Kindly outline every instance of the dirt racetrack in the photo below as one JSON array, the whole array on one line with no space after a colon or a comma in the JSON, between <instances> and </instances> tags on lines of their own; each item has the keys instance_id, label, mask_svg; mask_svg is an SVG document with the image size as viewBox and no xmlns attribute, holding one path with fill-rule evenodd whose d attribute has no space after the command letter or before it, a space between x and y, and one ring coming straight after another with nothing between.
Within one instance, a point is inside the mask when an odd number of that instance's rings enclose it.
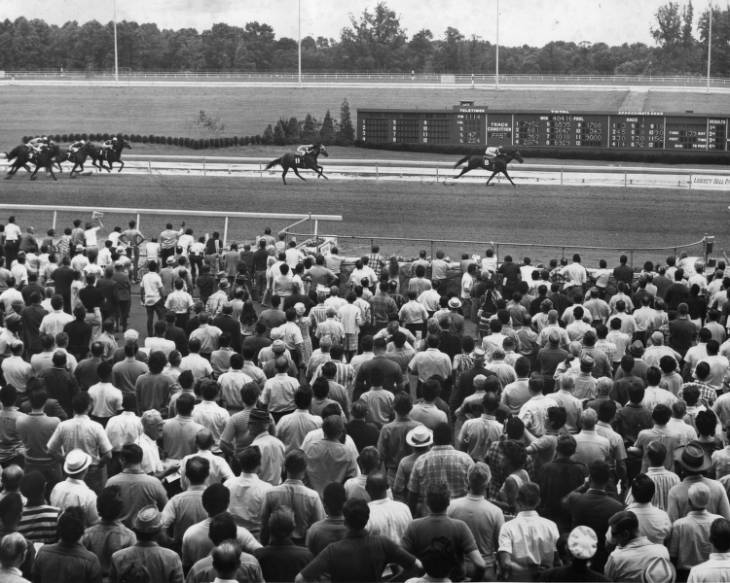
<instances>
[{"instance_id":1,"label":"dirt racetrack","mask_svg":"<svg viewBox=\"0 0 730 583\"><path fill-rule=\"evenodd\" d=\"M57 183L42 174L36 182L30 182L25 174L0 183L3 203L129 207L142 211L142 230L148 237L160 232L167 218L144 216L143 208L263 212L305 212L343 215L343 223L320 224L320 232L340 235L343 251L354 255L368 248L371 241L348 241L343 235L373 236L385 253L412 256L421 248L431 249L429 244L378 240L378 236L566 245L565 254L580 251L589 265L604 257L613 265L621 249L670 246L700 240L705 233L716 235L715 254L730 246L726 226L728 214L726 193L678 190L523 186L516 189L503 185L486 189L481 185L456 184L452 185L372 181L297 181L294 177L288 187L275 180L205 177L132 176L121 174L83 176L72 181L64 174ZM250 240L268 224L276 231L285 225L263 220L257 221L230 221L229 239ZM534 263L561 256L561 250L504 246L499 249L518 257L529 255ZM17 211L18 222L45 231L50 225L51 215ZM224 228L221 220L202 216L186 221L199 235ZM462 252L483 253L485 249L473 245L435 244L456 258ZM635 261L664 259L666 251L636 253ZM124 226L132 216L105 216L107 230L118 224ZM59 212L59 228L71 223L72 214ZM617 251L589 251L587 246L612 247ZM178 225L181 219L172 213L168 219ZM689 254L702 254L697 246Z\"/></svg>"}]
</instances>

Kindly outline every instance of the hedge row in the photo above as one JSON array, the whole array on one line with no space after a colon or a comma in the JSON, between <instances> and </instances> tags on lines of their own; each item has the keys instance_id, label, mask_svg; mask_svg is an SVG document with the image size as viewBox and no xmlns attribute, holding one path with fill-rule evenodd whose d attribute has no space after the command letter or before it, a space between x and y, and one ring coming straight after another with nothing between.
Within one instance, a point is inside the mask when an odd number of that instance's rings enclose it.
<instances>
[{"instance_id":1,"label":"hedge row","mask_svg":"<svg viewBox=\"0 0 730 583\"><path fill-rule=\"evenodd\" d=\"M526 159L533 158L571 159L672 164L730 164L730 152L715 152L664 150L623 150L596 148L559 148L524 147L519 150ZM480 155L485 151L483 147L478 149L462 145L440 145L391 143L385 144L373 144L359 141L355 143L359 147L374 149L396 151L439 153L451 156Z\"/></svg>"},{"instance_id":2,"label":"hedge row","mask_svg":"<svg viewBox=\"0 0 730 583\"><path fill-rule=\"evenodd\" d=\"M260 135L250 136L240 136L197 139L193 138L151 135L95 133L89 134L82 133L78 134L64 134L48 135L53 140L60 143L69 143L81 140L87 140L101 142L109 139L114 135L118 135L129 142L138 143L162 144L197 149L223 148L235 146L261 144L263 139ZM34 136L25 136L22 138L23 144Z\"/></svg>"}]
</instances>

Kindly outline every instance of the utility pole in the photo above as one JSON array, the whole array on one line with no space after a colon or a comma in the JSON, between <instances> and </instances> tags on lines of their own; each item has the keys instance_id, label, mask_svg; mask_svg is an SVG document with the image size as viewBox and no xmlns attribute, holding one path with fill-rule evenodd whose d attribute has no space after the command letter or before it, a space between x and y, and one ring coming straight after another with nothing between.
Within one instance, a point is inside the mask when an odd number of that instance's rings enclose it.
<instances>
[{"instance_id":1,"label":"utility pole","mask_svg":"<svg viewBox=\"0 0 730 583\"><path fill-rule=\"evenodd\" d=\"M119 82L118 59L118 52L117 29L117 4L116 0L113 0L113 8L114 12L113 19L114 43L114 72L115 82Z\"/></svg>"},{"instance_id":2,"label":"utility pole","mask_svg":"<svg viewBox=\"0 0 730 583\"><path fill-rule=\"evenodd\" d=\"M708 92L710 91L711 77L711 59L712 37L712 31L713 9L712 2L709 5L709 15L708 38L707 63L707 68L706 91Z\"/></svg>"}]
</instances>

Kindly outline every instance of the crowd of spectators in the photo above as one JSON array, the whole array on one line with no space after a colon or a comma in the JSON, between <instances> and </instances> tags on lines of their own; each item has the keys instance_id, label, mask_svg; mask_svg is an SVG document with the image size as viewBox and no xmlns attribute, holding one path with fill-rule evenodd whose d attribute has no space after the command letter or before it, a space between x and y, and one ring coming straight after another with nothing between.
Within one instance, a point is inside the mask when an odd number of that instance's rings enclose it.
<instances>
[{"instance_id":1,"label":"crowd of spectators","mask_svg":"<svg viewBox=\"0 0 730 583\"><path fill-rule=\"evenodd\" d=\"M101 238L102 216L41 238L9 218L2 230L0 277L0 405L0 582L120 582L406 581L730 581L730 401L729 276L722 261L706 272L704 262L682 257L633 269L624 255L616 266L586 269L579 255L540 266L487 252L484 258L452 261L440 250L432 259L424 252L406 267L377 248L353 262L332 250L304 252L285 232L274 238L269 228L251 244L225 246L217 233L199 238L184 224L147 239L133 222ZM146 332L129 327L136 314L137 283Z\"/></svg>"}]
</instances>

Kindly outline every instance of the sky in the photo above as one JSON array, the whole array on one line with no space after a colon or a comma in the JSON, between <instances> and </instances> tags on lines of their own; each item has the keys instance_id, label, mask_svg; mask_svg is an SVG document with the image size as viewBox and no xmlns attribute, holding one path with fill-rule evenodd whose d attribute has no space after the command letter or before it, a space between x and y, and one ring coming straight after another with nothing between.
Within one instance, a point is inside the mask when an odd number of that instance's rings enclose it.
<instances>
[{"instance_id":1,"label":"sky","mask_svg":"<svg viewBox=\"0 0 730 583\"><path fill-rule=\"evenodd\" d=\"M440 38L448 26L454 27L468 38L474 35L494 43L496 32L495 15L499 1L499 44L505 46L533 45L541 46L551 41L604 42L610 45L639 42L654 45L649 29L655 22L655 13L669 0L386 0L387 6L396 13L409 38L421 29L430 29L436 38ZM349 26L351 16L359 17L365 9L374 10L377 0L117 0L117 19L141 22L154 22L161 28L196 28L199 32L218 22L241 26L248 22L257 21L271 25L277 37L298 38L298 1L302 2L302 36L323 37L339 39L342 28ZM41 18L51 24L62 24L70 19L81 23L94 19L104 23L113 19L115 0L0 0L0 19ZM699 16L708 6L710 0L694 0L695 25ZM686 0L678 0L682 6Z\"/></svg>"}]
</instances>

